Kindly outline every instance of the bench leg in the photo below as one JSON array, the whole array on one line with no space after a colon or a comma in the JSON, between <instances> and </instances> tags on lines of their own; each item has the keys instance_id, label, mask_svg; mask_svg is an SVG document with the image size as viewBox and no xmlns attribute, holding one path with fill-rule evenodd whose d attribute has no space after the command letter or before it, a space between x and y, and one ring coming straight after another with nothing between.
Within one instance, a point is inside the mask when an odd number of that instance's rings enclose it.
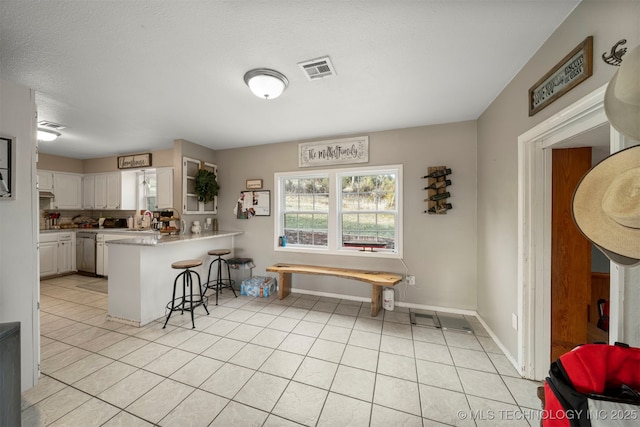
<instances>
[{"instance_id":1,"label":"bench leg","mask_svg":"<svg viewBox=\"0 0 640 427\"><path fill-rule=\"evenodd\" d=\"M280 300L284 299L286 297L290 294L291 286L291 278L292 274L285 272L280 272L279 274L280 282L278 290L278 296Z\"/></svg>"},{"instance_id":2,"label":"bench leg","mask_svg":"<svg viewBox=\"0 0 640 427\"><path fill-rule=\"evenodd\" d=\"M371 308L371 316L376 317L382 307L382 293L383 287L379 285L372 285Z\"/></svg>"}]
</instances>

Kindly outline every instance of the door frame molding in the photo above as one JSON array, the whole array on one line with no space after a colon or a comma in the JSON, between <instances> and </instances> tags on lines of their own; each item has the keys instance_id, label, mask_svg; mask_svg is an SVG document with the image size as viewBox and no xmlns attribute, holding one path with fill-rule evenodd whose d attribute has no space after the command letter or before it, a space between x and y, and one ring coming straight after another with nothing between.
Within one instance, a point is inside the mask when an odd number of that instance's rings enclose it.
<instances>
[{"instance_id":1,"label":"door frame molding","mask_svg":"<svg viewBox=\"0 0 640 427\"><path fill-rule=\"evenodd\" d=\"M551 246L551 148L567 139L608 123L604 108L606 84L532 128L518 137L518 313L519 318L518 337L518 369L525 378L542 380L548 373L551 342L551 274L550 270ZM622 332L624 284L623 269L618 269L612 264L611 273L610 342L617 341ZM623 147L624 141L621 135L611 126L610 137L610 152L618 151Z\"/></svg>"}]
</instances>

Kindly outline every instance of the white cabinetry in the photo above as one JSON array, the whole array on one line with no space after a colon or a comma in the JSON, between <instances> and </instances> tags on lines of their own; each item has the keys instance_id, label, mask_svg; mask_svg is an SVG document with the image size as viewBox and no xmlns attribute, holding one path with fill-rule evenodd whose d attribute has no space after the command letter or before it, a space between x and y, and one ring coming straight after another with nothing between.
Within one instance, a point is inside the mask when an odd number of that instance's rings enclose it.
<instances>
[{"instance_id":1,"label":"white cabinetry","mask_svg":"<svg viewBox=\"0 0 640 427\"><path fill-rule=\"evenodd\" d=\"M53 180L53 172L43 171L38 171L37 176L38 174L38 187L40 191L52 191L54 183Z\"/></svg>"},{"instance_id":2,"label":"white cabinetry","mask_svg":"<svg viewBox=\"0 0 640 427\"><path fill-rule=\"evenodd\" d=\"M96 274L102 276L108 276L109 257L108 252L108 246L107 242L114 240L128 239L134 237L133 235L129 235L125 233L117 234L105 234L101 233L97 235L96 242Z\"/></svg>"},{"instance_id":3,"label":"white cabinetry","mask_svg":"<svg viewBox=\"0 0 640 427\"><path fill-rule=\"evenodd\" d=\"M112 173L95 174L95 200L94 205L95 209L121 209L121 179L119 171Z\"/></svg>"},{"instance_id":4,"label":"white cabinetry","mask_svg":"<svg viewBox=\"0 0 640 427\"><path fill-rule=\"evenodd\" d=\"M57 274L58 268L57 250L58 248L58 237L57 233L40 234L39 252L40 268L40 277L48 276Z\"/></svg>"},{"instance_id":5,"label":"white cabinetry","mask_svg":"<svg viewBox=\"0 0 640 427\"><path fill-rule=\"evenodd\" d=\"M58 274L66 273L75 271L76 267L76 262L75 257L76 253L75 246L75 232L66 232L64 233L58 233Z\"/></svg>"},{"instance_id":6,"label":"white cabinetry","mask_svg":"<svg viewBox=\"0 0 640 427\"><path fill-rule=\"evenodd\" d=\"M40 277L42 277L72 272L76 270L75 249L75 232L61 232L59 233L46 233L40 235L39 251L40 267Z\"/></svg>"},{"instance_id":7,"label":"white cabinetry","mask_svg":"<svg viewBox=\"0 0 640 427\"><path fill-rule=\"evenodd\" d=\"M173 207L173 169L169 168L156 169L156 203L155 210L165 209L169 209Z\"/></svg>"},{"instance_id":8,"label":"white cabinetry","mask_svg":"<svg viewBox=\"0 0 640 427\"><path fill-rule=\"evenodd\" d=\"M54 209L82 209L82 175L78 174L53 172L54 185L53 189L54 195L53 205Z\"/></svg>"},{"instance_id":9,"label":"white cabinetry","mask_svg":"<svg viewBox=\"0 0 640 427\"><path fill-rule=\"evenodd\" d=\"M95 175L85 175L82 179L82 187L83 191L82 204L83 209L93 209L95 206Z\"/></svg>"},{"instance_id":10,"label":"white cabinetry","mask_svg":"<svg viewBox=\"0 0 640 427\"><path fill-rule=\"evenodd\" d=\"M213 213L217 213L217 196L210 203L199 202L195 189L196 175L202 164L202 168L211 171L217 176L217 166L213 164L192 159L187 157L183 157L183 213L190 214Z\"/></svg>"},{"instance_id":11,"label":"white cabinetry","mask_svg":"<svg viewBox=\"0 0 640 427\"><path fill-rule=\"evenodd\" d=\"M121 176L119 172L114 173L108 173L106 179L106 209L121 209Z\"/></svg>"},{"instance_id":12,"label":"white cabinetry","mask_svg":"<svg viewBox=\"0 0 640 427\"><path fill-rule=\"evenodd\" d=\"M107 178L105 174L95 174L94 201L94 208L99 209L106 209L107 205Z\"/></svg>"}]
</instances>

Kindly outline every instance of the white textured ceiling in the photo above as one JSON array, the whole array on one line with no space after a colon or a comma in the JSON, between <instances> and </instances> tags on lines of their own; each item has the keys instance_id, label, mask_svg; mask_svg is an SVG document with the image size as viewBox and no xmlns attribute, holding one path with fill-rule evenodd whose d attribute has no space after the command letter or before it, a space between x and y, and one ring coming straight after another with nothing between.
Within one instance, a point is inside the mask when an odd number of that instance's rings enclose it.
<instances>
[{"instance_id":1,"label":"white textured ceiling","mask_svg":"<svg viewBox=\"0 0 640 427\"><path fill-rule=\"evenodd\" d=\"M178 137L215 149L237 147L476 119L571 11L580 0L432 0L234 1L58 1L0 0L0 78L36 89L39 118L69 126L55 143L40 143L40 151L79 159L169 148ZM259 67L273 68L285 74L291 83L281 98L269 101L256 98L243 83L244 72ZM309 82L296 63L329 54L338 76Z\"/></svg>"}]
</instances>

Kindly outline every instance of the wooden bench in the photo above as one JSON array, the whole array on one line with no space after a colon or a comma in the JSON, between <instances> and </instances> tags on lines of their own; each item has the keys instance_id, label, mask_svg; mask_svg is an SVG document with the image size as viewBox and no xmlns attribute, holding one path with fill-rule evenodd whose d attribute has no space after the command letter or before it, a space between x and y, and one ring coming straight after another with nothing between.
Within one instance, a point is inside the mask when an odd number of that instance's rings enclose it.
<instances>
[{"instance_id":1,"label":"wooden bench","mask_svg":"<svg viewBox=\"0 0 640 427\"><path fill-rule=\"evenodd\" d=\"M292 273L333 276L343 278L357 280L372 284L371 305L371 316L375 318L382 306L382 289L386 286L391 287L402 281L402 275L393 273L361 270L294 264L285 264L283 263L270 266L266 270L270 272L275 272L279 273L278 297L282 300L291 292L291 277Z\"/></svg>"}]
</instances>

